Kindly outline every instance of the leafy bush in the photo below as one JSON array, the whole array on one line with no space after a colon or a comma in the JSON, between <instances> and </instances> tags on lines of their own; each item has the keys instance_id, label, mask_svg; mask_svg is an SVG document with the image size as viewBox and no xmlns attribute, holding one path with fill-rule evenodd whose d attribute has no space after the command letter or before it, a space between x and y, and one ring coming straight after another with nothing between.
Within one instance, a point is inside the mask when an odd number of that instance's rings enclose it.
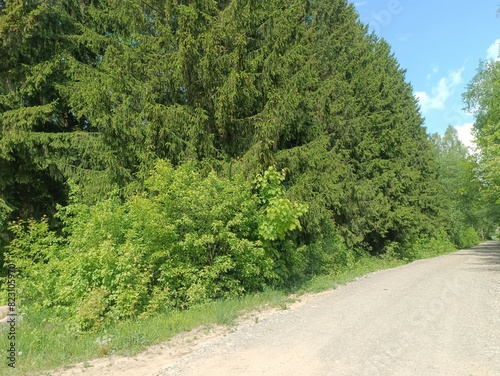
<instances>
[{"instance_id":1,"label":"leafy bush","mask_svg":"<svg viewBox=\"0 0 500 376\"><path fill-rule=\"evenodd\" d=\"M38 221L19 221L11 224L10 228L15 237L8 247L8 252L5 256L5 265L12 263L16 266L18 273L16 280L18 291L22 291L21 302L28 301L36 308L43 306L50 307L57 305L57 293L59 272L62 268L59 264L60 260L65 257L61 254L63 247L64 241L53 232L49 231L48 221L45 217Z\"/></svg>"},{"instance_id":2,"label":"leafy bush","mask_svg":"<svg viewBox=\"0 0 500 376\"><path fill-rule=\"evenodd\" d=\"M453 243L449 239L446 233L443 231L438 230L434 236L430 237L415 237L404 242L403 244L393 243L397 250L395 251L398 257L404 260L410 261L418 259L432 257L450 252L456 249Z\"/></svg>"},{"instance_id":3,"label":"leafy bush","mask_svg":"<svg viewBox=\"0 0 500 376\"><path fill-rule=\"evenodd\" d=\"M471 247L477 245L481 240L479 236L475 230L471 226L466 228L462 228L457 231L454 235L454 239L457 247L462 249Z\"/></svg>"},{"instance_id":4,"label":"leafy bush","mask_svg":"<svg viewBox=\"0 0 500 376\"><path fill-rule=\"evenodd\" d=\"M312 244L306 248L308 267L306 271L306 275L331 274L337 274L353 268L357 258L353 250L346 247L344 242L340 235L334 233Z\"/></svg>"},{"instance_id":5,"label":"leafy bush","mask_svg":"<svg viewBox=\"0 0 500 376\"><path fill-rule=\"evenodd\" d=\"M272 168L257 177L253 185L240 176L230 179L218 177L213 171L203 176L194 164L186 164L175 169L166 162L160 161L145 183L146 189L123 202L115 196L91 206L79 202L76 190L69 206L59 209L58 215L64 224L64 237L49 231L46 220L14 223L12 229L16 237L9 247L8 262L15 263L20 271L19 284L23 286L26 303L33 308L53 307L55 313L72 318L73 325L83 330L90 330L109 320L120 320L159 310L181 309L210 300L239 296L244 292L258 290L269 284L281 283L306 269L306 255L297 250L287 236L300 228L299 218L307 211L305 205L292 202L284 197L285 192L281 185L285 174Z\"/></svg>"}]
</instances>

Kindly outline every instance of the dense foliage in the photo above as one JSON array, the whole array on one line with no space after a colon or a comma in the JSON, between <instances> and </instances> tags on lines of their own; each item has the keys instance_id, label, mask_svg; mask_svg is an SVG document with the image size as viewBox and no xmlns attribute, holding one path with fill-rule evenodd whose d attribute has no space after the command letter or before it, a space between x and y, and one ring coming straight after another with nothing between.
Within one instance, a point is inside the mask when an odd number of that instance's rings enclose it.
<instances>
[{"instance_id":1,"label":"dense foliage","mask_svg":"<svg viewBox=\"0 0 500 376\"><path fill-rule=\"evenodd\" d=\"M467 110L471 111L476 117L474 128L476 139L481 152L481 176L487 185L490 196L493 202L500 203L500 91L500 60L493 61L481 62L476 75L469 84L467 92L463 95Z\"/></svg>"},{"instance_id":2,"label":"dense foliage","mask_svg":"<svg viewBox=\"0 0 500 376\"><path fill-rule=\"evenodd\" d=\"M475 115L474 132L478 150L478 170L476 175L481 183L482 193L482 221L488 224L483 234L490 234L497 230L500 219L500 103L500 60L484 61L480 62L476 76L472 79L463 95L466 110Z\"/></svg>"},{"instance_id":3,"label":"dense foliage","mask_svg":"<svg viewBox=\"0 0 500 376\"><path fill-rule=\"evenodd\" d=\"M124 202L115 196L91 206L80 202L75 191L71 203L59 211L58 215L65 225L65 235L59 235L49 230L47 220L15 223L11 228L17 235L11 244L7 262L14 262L21 271L17 281L26 288L25 299L36 304L34 308L52 308L59 316L70 317L81 329L90 329L104 320L125 318L162 309L183 308L212 299L233 297L245 292L259 290L267 284L280 284L296 275L303 275L308 264L302 249L291 248L288 233L300 227L298 220L306 210L305 205L289 202L280 186L281 174L271 168L256 179L253 188L240 176L230 180L217 177L213 171L203 177L192 163L175 170L166 162L159 162L151 176L145 182L146 188L143 193L132 196ZM335 255L317 255L326 261Z\"/></svg>"},{"instance_id":4,"label":"dense foliage","mask_svg":"<svg viewBox=\"0 0 500 376\"><path fill-rule=\"evenodd\" d=\"M444 227L452 241L460 248L470 247L494 233L496 224L491 208L485 201L485 192L487 188L478 178L479 165L477 159L459 140L456 129L449 126L443 136L434 135L433 138L437 148L439 165L439 179L441 190L441 197L443 209Z\"/></svg>"},{"instance_id":5,"label":"dense foliage","mask_svg":"<svg viewBox=\"0 0 500 376\"><path fill-rule=\"evenodd\" d=\"M58 314L75 317L75 323L88 330L102 321L136 316L160 309L183 308L202 301L233 296L269 285L286 286L318 273L330 273L350 265L357 255L367 253L413 259L427 244L468 245L487 235L495 225L481 223L480 199L467 200L484 187L476 177L474 164L460 148L446 147L450 137L432 142L427 136L413 91L389 46L361 24L354 7L345 0L155 0L9 1L0 12L0 220L4 230L0 246L8 244L6 258L18 265L27 303L33 307L53 307ZM495 184L485 162L485 181ZM449 166L461 170L458 176L449 174ZM471 183L463 194L461 187L464 178ZM8 220L16 220L7 234ZM485 152L484 162L494 154Z\"/></svg>"}]
</instances>

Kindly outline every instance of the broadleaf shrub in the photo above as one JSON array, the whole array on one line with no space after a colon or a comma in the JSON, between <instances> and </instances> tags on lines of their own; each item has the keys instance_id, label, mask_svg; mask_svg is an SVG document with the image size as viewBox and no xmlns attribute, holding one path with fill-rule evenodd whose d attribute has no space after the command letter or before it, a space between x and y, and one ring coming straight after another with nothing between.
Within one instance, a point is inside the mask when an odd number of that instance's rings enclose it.
<instances>
[{"instance_id":1,"label":"broadleaf shrub","mask_svg":"<svg viewBox=\"0 0 500 376\"><path fill-rule=\"evenodd\" d=\"M436 256L450 252L456 249L455 245L450 241L447 235L444 231L436 231L435 236L429 237L414 237L407 240L402 244L398 244L397 249L397 257L408 261L412 261L418 259Z\"/></svg>"},{"instance_id":2,"label":"broadleaf shrub","mask_svg":"<svg viewBox=\"0 0 500 376\"><path fill-rule=\"evenodd\" d=\"M285 191L281 184L285 174L270 167L259 179L259 184L249 182L242 176L227 178L218 176L214 171L203 175L195 164L186 164L175 168L166 162L160 160L145 183L145 190L121 201L116 195L91 206L78 202L78 194L73 194L70 205L59 208L58 216L64 223L63 236L50 231L46 220L14 224L12 229L16 237L9 247L7 259L19 267L19 284L23 286L26 304L33 309L52 307L55 314L68 317L74 326L82 330L91 330L110 320L123 320L161 310L183 309L209 300L240 296L244 292L259 290L270 284L282 283L307 269L307 254L293 248L293 242L288 237L301 228L299 219L306 211L305 205L293 202L284 197Z\"/></svg>"},{"instance_id":3,"label":"broadleaf shrub","mask_svg":"<svg viewBox=\"0 0 500 376\"><path fill-rule=\"evenodd\" d=\"M458 248L462 249L471 247L476 245L480 243L481 239L474 228L470 227L466 227L464 228L460 228L455 232L453 237Z\"/></svg>"}]
</instances>

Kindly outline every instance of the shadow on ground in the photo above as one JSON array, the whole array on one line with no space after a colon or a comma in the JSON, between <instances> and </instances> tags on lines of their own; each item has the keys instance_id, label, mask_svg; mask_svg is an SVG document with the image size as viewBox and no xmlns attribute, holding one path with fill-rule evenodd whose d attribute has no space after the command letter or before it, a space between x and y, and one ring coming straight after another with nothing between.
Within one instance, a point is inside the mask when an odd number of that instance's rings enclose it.
<instances>
[{"instance_id":1,"label":"shadow on ground","mask_svg":"<svg viewBox=\"0 0 500 376\"><path fill-rule=\"evenodd\" d=\"M455 254L459 255L468 256L473 255L477 261L474 264L488 270L500 271L500 241L488 241L470 249L464 250Z\"/></svg>"}]
</instances>

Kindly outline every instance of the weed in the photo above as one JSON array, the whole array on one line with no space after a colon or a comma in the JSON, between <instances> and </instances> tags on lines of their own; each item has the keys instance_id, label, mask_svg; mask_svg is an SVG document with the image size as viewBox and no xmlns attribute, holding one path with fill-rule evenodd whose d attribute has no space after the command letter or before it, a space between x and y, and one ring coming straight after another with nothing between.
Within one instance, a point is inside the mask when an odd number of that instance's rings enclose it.
<instances>
[{"instance_id":1,"label":"weed","mask_svg":"<svg viewBox=\"0 0 500 376\"><path fill-rule=\"evenodd\" d=\"M99 337L96 339L97 349L97 353L99 357L105 356L110 354L112 350L112 336L108 334L104 334L103 338Z\"/></svg>"}]
</instances>

